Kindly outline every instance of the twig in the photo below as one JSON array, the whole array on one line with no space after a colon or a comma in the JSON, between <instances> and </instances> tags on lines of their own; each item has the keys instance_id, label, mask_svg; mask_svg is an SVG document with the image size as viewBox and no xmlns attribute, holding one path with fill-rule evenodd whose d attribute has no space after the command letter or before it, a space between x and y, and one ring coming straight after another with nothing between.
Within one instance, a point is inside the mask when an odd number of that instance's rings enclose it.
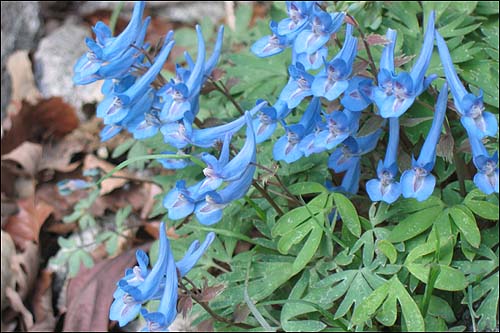
<instances>
[{"instance_id":1,"label":"twig","mask_svg":"<svg viewBox=\"0 0 500 333\"><path fill-rule=\"evenodd\" d=\"M256 180L254 180L253 179L252 184L261 194L271 205L275 210L278 214L280 216L284 215L284 213L281 209L276 203L269 195L265 190L265 189L260 186Z\"/></svg>"},{"instance_id":2,"label":"twig","mask_svg":"<svg viewBox=\"0 0 500 333\"><path fill-rule=\"evenodd\" d=\"M247 324L234 322L217 314L208 306L207 302L204 302L199 299L200 295L196 293L194 293L184 285L179 278L178 283L180 288L206 311L210 316L216 320L227 324L245 329L251 329L255 327ZM199 290L192 282L188 281L195 289Z\"/></svg>"},{"instance_id":3,"label":"twig","mask_svg":"<svg viewBox=\"0 0 500 333\"><path fill-rule=\"evenodd\" d=\"M346 15L355 23L356 28L360 34L361 38L366 49L369 61L368 62L370 66L371 70L373 74L374 80L375 85L378 85L377 78L377 73L378 73L373 57L371 53L370 47L368 43L365 39L365 37L364 33L357 22L354 17L347 13Z\"/></svg>"},{"instance_id":4,"label":"twig","mask_svg":"<svg viewBox=\"0 0 500 333\"><path fill-rule=\"evenodd\" d=\"M216 89L229 99L229 101L233 104L240 114L240 115L244 115L245 112L230 93L226 86L221 82L223 81L216 81L212 79L214 78L209 77L210 82L213 84Z\"/></svg>"}]
</instances>

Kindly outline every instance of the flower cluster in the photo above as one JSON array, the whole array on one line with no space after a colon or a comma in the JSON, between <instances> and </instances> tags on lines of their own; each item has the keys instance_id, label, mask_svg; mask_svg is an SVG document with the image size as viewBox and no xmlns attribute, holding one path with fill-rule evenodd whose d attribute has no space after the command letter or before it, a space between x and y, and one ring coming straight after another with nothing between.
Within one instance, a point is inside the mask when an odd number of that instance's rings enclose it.
<instances>
[{"instance_id":1,"label":"flower cluster","mask_svg":"<svg viewBox=\"0 0 500 333\"><path fill-rule=\"evenodd\" d=\"M160 242L158 259L153 267L149 269L149 258L143 250L137 250L136 255L138 265L126 270L125 276L117 282L117 288L113 295L114 300L110 308L110 320L117 320L120 326L124 326L136 317L140 312L147 321L147 325L142 331L165 331L175 318L177 314L177 289L178 277L183 277L191 270L213 241L215 237L215 233L209 233L203 243L197 241L193 242L182 259L175 263L167 236L164 223L160 224ZM148 301L160 299L158 311L149 313L142 305Z\"/></svg>"},{"instance_id":2,"label":"flower cluster","mask_svg":"<svg viewBox=\"0 0 500 333\"><path fill-rule=\"evenodd\" d=\"M252 184L256 166L257 144L270 139L280 123L285 128L285 134L274 142L273 154L274 160L291 163L315 153L329 152L328 167L336 173L345 173L339 187L328 182L327 189L353 195L359 191L361 172L361 157L375 149L383 131L381 127L364 134L359 131L362 114L371 104L375 113L389 128L385 159L378 162L377 177L366 182L366 190L371 200L393 203L401 196L424 201L434 192L436 178L431 174L436 160L436 149L446 115L449 85L457 112L468 135L477 172L473 181L481 191L488 194L499 191L498 153L490 155L481 140L497 134L498 126L495 116L484 110L482 91L478 97L466 91L455 70L445 41L435 29L435 12L430 13L420 54L409 72L396 72L394 57L397 34L396 30L388 29L377 73L371 78L357 75L353 69L358 49L358 39L355 35L356 21L346 19L347 13L328 13L316 2L287 1L288 18L270 24L271 34L260 39L251 46L251 51L258 57L271 57L290 47L292 53L288 81L274 104L259 100L253 108L234 121L219 126L202 128L194 123L200 108L199 99L201 89L217 64L221 52L224 28L220 26L212 54L208 58L201 28L196 25L197 43L197 57L194 61L188 53L184 53L186 66L176 65L176 73L169 81L163 76L162 69L175 44L173 30L166 35L155 55L151 56L153 48L144 41L150 18L143 19L145 2L136 2L130 23L118 36L113 37L109 27L100 21L94 26L95 39L87 38L88 52L79 59L74 68L74 84L86 84L103 79L102 92L106 98L97 106L97 116L103 119L105 126L100 134L102 141L109 140L124 129L140 140L160 135L165 143L177 150L164 152L173 156L158 161L167 169L185 168L191 162L186 158L193 147L210 148L220 143L219 157L204 151L197 156L205 165L202 180L190 186L182 179L164 196L163 203L171 220L184 219L193 213L201 224L211 225L220 221L225 207L244 196ZM149 270L149 257L142 251L137 252L138 266L128 270L118 283L109 317L123 326L142 313L147 322L146 330L166 330L176 316L178 278L183 276L192 268L215 238L211 232L202 244L194 241L181 261L174 262L163 222L160 228L160 251L157 263ZM416 160L413 156L411 169L403 171L399 180L398 151L401 117L436 78L436 74L426 75L434 48L435 40L447 81L442 87L437 98L432 125ZM231 140L234 134L245 126L246 139L240 150L232 154ZM338 33L345 31L341 48L333 57L329 58L328 42L333 39L340 44ZM83 180L59 183L62 192L89 186ZM308 103L298 122L292 123L286 119L304 100ZM144 302L160 300L158 311L150 313L142 307ZM342 108L327 112L323 109L322 100Z\"/></svg>"},{"instance_id":3,"label":"flower cluster","mask_svg":"<svg viewBox=\"0 0 500 333\"><path fill-rule=\"evenodd\" d=\"M273 152L275 160L291 163L312 154L334 149L327 165L336 172L347 171L341 186L328 188L354 194L359 189L360 165L354 162L345 168L340 168L333 162L341 156L341 151L352 156L358 156L376 148L364 149L359 143L355 145L361 112L371 104L378 115L389 120L389 137L385 160L378 163L377 178L366 182L366 190L371 200L392 203L402 195L407 198L415 198L419 201L426 200L433 192L437 180L431 173L435 163L437 145L446 111L448 86L444 84L438 97L433 123L417 160L412 160L412 170L403 171L400 184L397 180L399 170L397 160L399 137L399 119L413 104L416 98L426 90L437 75L433 74L426 76L436 39L439 52L458 112L470 138L474 159L478 172L474 180L479 189L486 193L498 192L498 158L488 154L480 139L496 134L498 126L496 119L491 113L483 111L482 91L478 97L466 92L455 71L446 44L435 28L435 12L430 13L420 54L410 72L395 72L394 53L397 35L396 30L388 29L385 37L387 41L381 56L376 85L371 78L352 75L353 63L357 53L357 38L353 36L352 19L346 23L344 42L341 49L330 61L326 60L328 52L326 45L333 33L339 30L345 17L345 13L327 13L317 3L292 1L286 3L289 17L277 23L271 22L272 35L261 38L250 49L257 57L268 57L280 53L288 47L292 47L292 63L289 68L290 78L273 107L264 108L254 123L259 143L271 137L279 121L285 128L287 134L276 141ZM313 96L299 123L288 125L285 118L308 96ZM344 109L326 113L321 110L321 98L331 101L339 99ZM375 144L381 133L376 131L371 134ZM321 69L314 75L308 71Z\"/></svg>"}]
</instances>

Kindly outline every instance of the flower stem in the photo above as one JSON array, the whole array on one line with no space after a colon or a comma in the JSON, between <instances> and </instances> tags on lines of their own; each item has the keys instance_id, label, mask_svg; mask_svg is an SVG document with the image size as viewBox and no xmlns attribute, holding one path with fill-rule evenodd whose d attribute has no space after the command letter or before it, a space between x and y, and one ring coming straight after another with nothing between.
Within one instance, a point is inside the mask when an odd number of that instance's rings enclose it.
<instances>
[{"instance_id":1,"label":"flower stem","mask_svg":"<svg viewBox=\"0 0 500 333\"><path fill-rule=\"evenodd\" d=\"M357 29L360 34L362 40L366 50L369 61L369 64L374 77L374 81L375 85L378 85L377 78L378 71L372 55L371 52L370 47L368 43L365 38L364 32L363 32L355 18L350 15L351 14L346 14L355 24L356 29Z\"/></svg>"}]
</instances>

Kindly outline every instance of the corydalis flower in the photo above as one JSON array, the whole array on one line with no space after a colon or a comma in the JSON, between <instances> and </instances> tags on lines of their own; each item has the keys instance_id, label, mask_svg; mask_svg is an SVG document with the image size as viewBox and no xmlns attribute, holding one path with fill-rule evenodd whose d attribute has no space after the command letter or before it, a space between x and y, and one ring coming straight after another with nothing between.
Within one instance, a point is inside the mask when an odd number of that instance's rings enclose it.
<instances>
[{"instance_id":1,"label":"corydalis flower","mask_svg":"<svg viewBox=\"0 0 500 333\"><path fill-rule=\"evenodd\" d=\"M256 159L256 148L255 135L253 129L251 116L248 110L245 115L247 124L246 135L246 140L240 151L229 161L229 146L230 136L226 136L221 152L219 160L215 159L212 155L206 154L202 157L202 160L207 163L207 167L202 171L206 177L202 182L200 187L200 191L213 190L217 189L223 182L231 182L239 179L251 163L255 163Z\"/></svg>"},{"instance_id":2,"label":"corydalis flower","mask_svg":"<svg viewBox=\"0 0 500 333\"><path fill-rule=\"evenodd\" d=\"M265 36L263 37L253 44L251 48L251 52L257 56L263 58L272 56L278 54L282 52L289 46L290 46L290 42L286 36L279 35L278 30L278 25L275 21L271 21L269 25L273 35Z\"/></svg>"},{"instance_id":3,"label":"corydalis flower","mask_svg":"<svg viewBox=\"0 0 500 333\"><path fill-rule=\"evenodd\" d=\"M297 36L294 43L294 50L298 53L303 53L312 54L321 48L330 38L331 34L335 33L339 29L343 22L346 13L332 13L332 14L321 11L317 11L313 16L308 27L302 30Z\"/></svg>"},{"instance_id":4,"label":"corydalis flower","mask_svg":"<svg viewBox=\"0 0 500 333\"><path fill-rule=\"evenodd\" d=\"M469 134L481 139L487 136L495 136L498 130L498 124L496 118L492 113L484 111L483 98L483 93L481 89L478 97L468 92L461 82L454 68L452 60L447 46L441 35L436 30L435 35L440 56L446 77L450 85L450 89L453 96L455 106L461 117L461 122Z\"/></svg>"},{"instance_id":5,"label":"corydalis flower","mask_svg":"<svg viewBox=\"0 0 500 333\"><path fill-rule=\"evenodd\" d=\"M424 201L431 195L434 189L436 181L435 177L430 173L434 167L436 156L436 146L440 137L441 129L444 120L447 102L448 88L446 82L440 91L435 108L435 113L431 128L421 150L418 160L412 159L412 170L407 170L402 174L401 179L402 193L405 198L415 198L419 201Z\"/></svg>"},{"instance_id":6,"label":"corydalis flower","mask_svg":"<svg viewBox=\"0 0 500 333\"><path fill-rule=\"evenodd\" d=\"M144 1L136 2L132 15L132 19L122 33L116 37L112 37L110 28L100 21L93 27L96 39L87 38L86 43L90 50L78 60L74 67L74 73L73 80L75 84L82 85L91 83L101 79L120 77L128 72L134 64L140 63L143 57L141 53L147 28L150 21L149 17L142 23L142 17L145 5Z\"/></svg>"},{"instance_id":7,"label":"corydalis flower","mask_svg":"<svg viewBox=\"0 0 500 333\"><path fill-rule=\"evenodd\" d=\"M117 288L114 294L114 300L110 308L109 319L118 321L120 326L124 326L136 317L138 313L142 312L147 322L146 331L166 330L175 318L177 313L176 309L177 299L177 277L186 275L194 266L216 237L214 233L209 233L202 244L198 241L193 242L182 259L175 263L165 229L165 223L160 224L160 243L158 260L151 270L148 269L149 258L142 250L138 250L136 254L138 265L131 269L127 269L125 275L117 284ZM153 299L161 299L158 311L149 314L141 308L142 304Z\"/></svg>"},{"instance_id":8,"label":"corydalis flower","mask_svg":"<svg viewBox=\"0 0 500 333\"><path fill-rule=\"evenodd\" d=\"M396 75L394 69L394 50L397 34L396 30L388 29L386 37L390 42L385 46L381 57L380 66L380 71L378 75L379 86L373 88L372 100L376 103L382 117L386 118L397 117L401 116L413 103L416 97L420 95L430 84L436 77L434 74L426 78L424 76L429 65L433 50L434 36L434 27L435 13L432 11L429 18L420 55L413 67L410 73L403 72Z\"/></svg>"},{"instance_id":9,"label":"corydalis flower","mask_svg":"<svg viewBox=\"0 0 500 333\"><path fill-rule=\"evenodd\" d=\"M315 97L311 101L309 105L298 124L286 126L286 134L275 143L273 150L273 156L276 161L283 160L288 163L291 163L301 158L304 154L303 150L300 150L299 143L314 127L318 120L321 106L319 98Z\"/></svg>"},{"instance_id":10,"label":"corydalis flower","mask_svg":"<svg viewBox=\"0 0 500 333\"><path fill-rule=\"evenodd\" d=\"M352 34L353 26L347 23L346 32L346 36L344 44L340 51L330 62L326 63L324 69L315 76L311 89L314 95L324 97L330 101L334 100L348 88L349 84L347 80L351 73L352 69L352 65L357 52L357 40Z\"/></svg>"},{"instance_id":11,"label":"corydalis flower","mask_svg":"<svg viewBox=\"0 0 500 333\"><path fill-rule=\"evenodd\" d=\"M499 179L498 156L498 151L491 157L485 147L479 138L472 133L468 133L473 155L473 161L478 171L473 180L477 187L484 193L488 195L495 192L499 194Z\"/></svg>"},{"instance_id":12,"label":"corydalis flower","mask_svg":"<svg viewBox=\"0 0 500 333\"><path fill-rule=\"evenodd\" d=\"M277 27L277 33L280 35L285 36L289 35L290 37L295 38L296 34L306 27L306 25L309 21L311 12L313 11L314 2L296 1L287 1L286 3L287 11L289 15L289 18L286 18L280 21Z\"/></svg>"},{"instance_id":13,"label":"corydalis flower","mask_svg":"<svg viewBox=\"0 0 500 333\"><path fill-rule=\"evenodd\" d=\"M254 173L256 168L255 164L256 160L256 149L255 136L253 132L252 122L250 114L246 112L247 130L247 138L243 147L237 155L222 168L218 170L208 167L204 172L209 174L209 182L218 181L229 181L229 184L221 190L217 191L210 191L204 194L204 199L197 203L195 210L196 217L201 224L210 225L219 222L222 218L223 209L232 202L241 198L246 194L252 182Z\"/></svg>"},{"instance_id":14,"label":"corydalis flower","mask_svg":"<svg viewBox=\"0 0 500 333\"><path fill-rule=\"evenodd\" d=\"M290 65L288 70L290 75L289 80L287 84L283 89L279 97L280 100L287 101L287 105L289 109L292 109L299 105L304 98L313 94L311 90L311 86L314 78L311 74L307 73L303 65L299 62L294 65Z\"/></svg>"},{"instance_id":15,"label":"corydalis flower","mask_svg":"<svg viewBox=\"0 0 500 333\"><path fill-rule=\"evenodd\" d=\"M378 179L371 179L366 184L366 190L369 196L372 201L383 201L390 204L397 200L397 199L401 194L401 185L395 180L398 170L397 159L397 155L399 139L399 118L395 117L389 119L389 140L384 161L379 161L377 171Z\"/></svg>"}]
</instances>

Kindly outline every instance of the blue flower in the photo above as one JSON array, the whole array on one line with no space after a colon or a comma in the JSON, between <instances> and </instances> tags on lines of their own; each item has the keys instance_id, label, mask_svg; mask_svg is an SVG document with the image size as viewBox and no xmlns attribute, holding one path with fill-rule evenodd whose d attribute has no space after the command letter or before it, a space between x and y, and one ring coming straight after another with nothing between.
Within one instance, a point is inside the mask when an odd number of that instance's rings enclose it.
<instances>
[{"instance_id":1,"label":"blue flower","mask_svg":"<svg viewBox=\"0 0 500 333\"><path fill-rule=\"evenodd\" d=\"M189 142L195 146L199 147L208 148L213 146L216 141L222 141L227 134L232 135L240 129L246 124L246 119L244 115L239 118L229 123L222 125L214 127L202 129L197 129L193 130ZM267 102L259 100L254 108L248 111L251 116L253 116L263 108L267 105Z\"/></svg>"},{"instance_id":2,"label":"blue flower","mask_svg":"<svg viewBox=\"0 0 500 333\"><path fill-rule=\"evenodd\" d=\"M427 78L423 77L429 65L433 50L434 36L434 27L435 13L432 11L429 18L420 55L413 67L410 73L404 72L396 75L394 69L394 49L397 33L395 30L389 29L385 37L391 42L385 46L381 57L380 66L380 70L378 76L378 86L373 88L372 99L376 104L382 117L386 118L397 117L401 116L413 103L416 97L420 95L430 84L436 77L436 75L432 75Z\"/></svg>"},{"instance_id":3,"label":"blue flower","mask_svg":"<svg viewBox=\"0 0 500 333\"><path fill-rule=\"evenodd\" d=\"M357 52L357 39L352 36L352 25L347 24L345 41L341 50L330 62L326 63L324 69L315 76L311 89L315 97L316 96L321 96L330 101L334 100L347 89L349 84L347 80L351 73L352 69L352 65Z\"/></svg>"},{"instance_id":4,"label":"blue flower","mask_svg":"<svg viewBox=\"0 0 500 333\"><path fill-rule=\"evenodd\" d=\"M367 107L371 102L370 98L372 90L372 80L365 77L359 76L353 76L349 81L349 83L340 102L348 110L356 112L361 111Z\"/></svg>"},{"instance_id":5,"label":"blue flower","mask_svg":"<svg viewBox=\"0 0 500 333\"><path fill-rule=\"evenodd\" d=\"M475 134L469 133L469 140L471 145L474 165L476 166L477 172L473 180L477 187L484 193L488 195L495 192L499 194L499 179L498 156L498 151L491 157L481 141Z\"/></svg>"},{"instance_id":6,"label":"blue flower","mask_svg":"<svg viewBox=\"0 0 500 333\"><path fill-rule=\"evenodd\" d=\"M199 193L201 182L187 188L185 180L180 180L176 182L176 186L171 191L167 193L163 200L163 205L168 211L168 215L169 219L174 220L185 218L193 212L195 208L196 203L202 198Z\"/></svg>"},{"instance_id":7,"label":"blue flower","mask_svg":"<svg viewBox=\"0 0 500 333\"><path fill-rule=\"evenodd\" d=\"M379 161L377 171L378 179L371 179L366 184L366 190L369 196L372 201L383 201L390 204L397 200L397 199L401 194L401 185L395 179L398 172L397 157L399 138L399 118L395 117L389 119L389 140L384 161Z\"/></svg>"},{"instance_id":8,"label":"blue flower","mask_svg":"<svg viewBox=\"0 0 500 333\"><path fill-rule=\"evenodd\" d=\"M299 54L304 52L308 54L312 54L318 50L328 42L330 36L338 30L342 24L346 13L327 13L322 11L318 11L313 16L310 22L310 25L301 31L297 36L294 43L294 50Z\"/></svg>"},{"instance_id":9,"label":"blue flower","mask_svg":"<svg viewBox=\"0 0 500 333\"><path fill-rule=\"evenodd\" d=\"M326 47L322 47L315 52L311 54L308 54L305 52L294 55L296 56L296 61L301 63L307 71L308 70L313 70L318 69L324 64L323 59L327 57L328 52L328 48Z\"/></svg>"},{"instance_id":10,"label":"blue flower","mask_svg":"<svg viewBox=\"0 0 500 333\"><path fill-rule=\"evenodd\" d=\"M74 67L74 75L73 80L75 84L82 85L91 83L98 80L116 77L120 77L130 71L133 65L142 62L143 56L141 53L147 28L150 21L149 16L142 24L142 16L144 11L145 3L141 1L136 3L134 9L131 20L127 26L121 34L115 37L111 37L111 31L103 22L99 21L93 29L96 36L96 41L89 38L86 39L86 43L90 50L79 59Z\"/></svg>"},{"instance_id":11,"label":"blue flower","mask_svg":"<svg viewBox=\"0 0 500 333\"><path fill-rule=\"evenodd\" d=\"M299 105L304 98L313 94L311 90L311 86L314 78L311 74L307 73L303 65L299 62L294 65L290 65L288 70L290 75L289 80L287 84L283 89L279 97L280 100L287 101L287 105L289 109L292 109Z\"/></svg>"},{"instance_id":12,"label":"blue flower","mask_svg":"<svg viewBox=\"0 0 500 333\"><path fill-rule=\"evenodd\" d=\"M278 25L275 21L271 21L269 25L273 35L264 36L257 41L251 46L251 52L257 56L263 58L272 56L283 52L286 48L290 46L290 42L288 38L284 36L279 35L277 31Z\"/></svg>"},{"instance_id":13,"label":"blue flower","mask_svg":"<svg viewBox=\"0 0 500 333\"><path fill-rule=\"evenodd\" d=\"M57 183L58 191L60 195L64 196L69 195L75 191L76 191L89 188L93 185L92 184L84 180L80 179L66 179Z\"/></svg>"},{"instance_id":14,"label":"blue flower","mask_svg":"<svg viewBox=\"0 0 500 333\"><path fill-rule=\"evenodd\" d=\"M455 106L461 117L461 122L469 134L477 137L481 139L487 136L495 136L498 130L498 124L496 118L492 113L484 111L483 98L483 93L481 89L478 97L468 92L461 82L454 68L452 60L447 46L441 35L436 30L435 35L440 56L448 83L449 82L454 101Z\"/></svg>"},{"instance_id":15,"label":"blue flower","mask_svg":"<svg viewBox=\"0 0 500 333\"><path fill-rule=\"evenodd\" d=\"M182 169L190 165L193 165L193 162L187 158L166 158L164 159L158 159L157 161L166 169ZM182 150L182 149L176 152L168 151L161 152L161 154L175 154L179 156L186 156L186 151L190 151L190 149L186 149Z\"/></svg>"},{"instance_id":16,"label":"blue flower","mask_svg":"<svg viewBox=\"0 0 500 333\"><path fill-rule=\"evenodd\" d=\"M314 146L319 147L324 147L325 150L331 149L345 140L350 135L358 131L360 114L359 112L352 112L345 108L344 111L334 111L331 113L325 115L326 121L326 129L325 129L318 133L315 139Z\"/></svg>"},{"instance_id":17,"label":"blue flower","mask_svg":"<svg viewBox=\"0 0 500 333\"><path fill-rule=\"evenodd\" d=\"M355 137L350 136L342 142L341 146L338 146L332 153L328 161L328 167L338 173L345 171L352 167L360 160L361 156L366 154L374 149L383 130L379 129L365 136Z\"/></svg>"},{"instance_id":18,"label":"blue flower","mask_svg":"<svg viewBox=\"0 0 500 333\"><path fill-rule=\"evenodd\" d=\"M319 115L321 108L320 98L314 97L311 101L309 105L298 124L289 125L285 127L286 131L286 135L277 140L273 148L273 156L276 161L283 160L288 163L291 163L301 158L304 153L299 147L299 142L312 130L319 119Z\"/></svg>"},{"instance_id":19,"label":"blue flower","mask_svg":"<svg viewBox=\"0 0 500 333\"><path fill-rule=\"evenodd\" d=\"M436 146L440 137L441 129L445 115L447 102L448 88L446 82L442 88L438 97L435 109L435 113L433 121L427 137L422 147L419 157L416 161L412 158L412 169L404 171L401 177L402 194L406 198L415 198L419 201L424 201L431 195L434 189L436 181L435 177L430 173L434 167L436 156Z\"/></svg>"},{"instance_id":20,"label":"blue flower","mask_svg":"<svg viewBox=\"0 0 500 333\"><path fill-rule=\"evenodd\" d=\"M178 272L181 277L187 274L201 257L216 237L214 233L209 233L202 244L198 241L193 242L184 257L179 262L175 263L168 239L166 236L165 223L160 224L160 243L158 260L151 270L148 270L149 258L141 249L136 252L138 265L131 269L127 269L125 276L118 281L116 290L114 294L114 300L110 308L109 319L117 320L120 326L124 326L135 318L140 311L143 315L147 323L143 331L166 330L176 317ZM142 304L153 299L160 299L160 304L156 312L149 313L141 308Z\"/></svg>"},{"instance_id":21,"label":"blue flower","mask_svg":"<svg viewBox=\"0 0 500 333\"><path fill-rule=\"evenodd\" d=\"M230 135L226 135L219 160L216 160L212 155L206 154L202 159L207 163L207 167L203 171L206 178L203 180L199 190L202 191L211 191L216 189L224 182L231 182L240 178L248 166L256 161L256 145L254 132L250 112L245 113L247 123L246 136L247 137L245 143L239 152L229 162L229 147Z\"/></svg>"},{"instance_id":22,"label":"blue flower","mask_svg":"<svg viewBox=\"0 0 500 333\"><path fill-rule=\"evenodd\" d=\"M204 225L211 225L221 221L223 214L223 209L229 205L230 203L243 197L247 192L252 183L254 173L256 168L252 162L245 170L240 178L230 183L220 191L212 191L205 194L204 200L202 200L196 205L195 212L197 218L200 223Z\"/></svg>"},{"instance_id":23,"label":"blue flower","mask_svg":"<svg viewBox=\"0 0 500 333\"><path fill-rule=\"evenodd\" d=\"M261 110L258 116L253 121L253 127L255 132L256 138L256 143L260 143L265 141L271 137L275 130L277 126L277 112L275 107L265 107L261 109Z\"/></svg>"},{"instance_id":24,"label":"blue flower","mask_svg":"<svg viewBox=\"0 0 500 333\"><path fill-rule=\"evenodd\" d=\"M313 11L314 2L298 1L287 1L286 3L287 11L289 15L289 18L286 18L280 21L277 27L277 33L282 36L290 35L291 38L295 38L296 34L306 27L306 25L309 21L311 12Z\"/></svg>"}]
</instances>

